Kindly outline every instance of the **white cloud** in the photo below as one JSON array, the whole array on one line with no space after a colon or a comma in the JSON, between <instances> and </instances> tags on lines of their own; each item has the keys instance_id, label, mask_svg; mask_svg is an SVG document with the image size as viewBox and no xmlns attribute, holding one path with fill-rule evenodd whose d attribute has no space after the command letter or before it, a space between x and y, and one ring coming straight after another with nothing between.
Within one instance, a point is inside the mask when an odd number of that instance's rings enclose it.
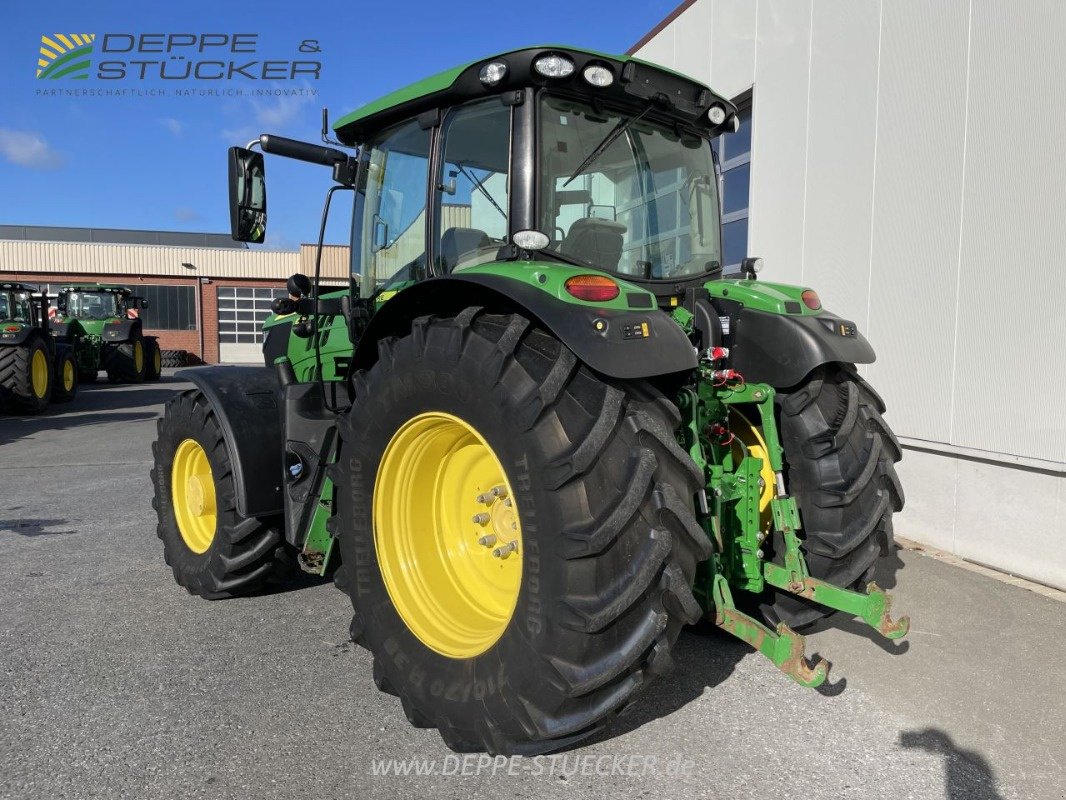
<instances>
[{"instance_id":1,"label":"white cloud","mask_svg":"<svg viewBox=\"0 0 1066 800\"><path fill-rule=\"evenodd\" d=\"M164 126L175 136L181 136L184 130L184 124L178 119L171 117L165 117L158 120Z\"/></svg>"},{"instance_id":2,"label":"white cloud","mask_svg":"<svg viewBox=\"0 0 1066 800\"><path fill-rule=\"evenodd\" d=\"M178 221L187 222L198 221L202 219L200 212L193 208L189 207L179 207L174 210L174 216Z\"/></svg>"},{"instance_id":3,"label":"white cloud","mask_svg":"<svg viewBox=\"0 0 1066 800\"><path fill-rule=\"evenodd\" d=\"M272 99L248 98L251 108L254 124L244 125L237 128L228 128L221 131L222 138L243 143L258 137L260 133L276 131L280 129L295 126L307 108L315 105L319 98L317 90L306 83L296 87L274 87L281 93Z\"/></svg>"},{"instance_id":4,"label":"white cloud","mask_svg":"<svg viewBox=\"0 0 1066 800\"><path fill-rule=\"evenodd\" d=\"M0 128L0 155L9 162L30 169L51 170L60 168L64 163L64 157L49 145L40 135L32 132Z\"/></svg>"}]
</instances>

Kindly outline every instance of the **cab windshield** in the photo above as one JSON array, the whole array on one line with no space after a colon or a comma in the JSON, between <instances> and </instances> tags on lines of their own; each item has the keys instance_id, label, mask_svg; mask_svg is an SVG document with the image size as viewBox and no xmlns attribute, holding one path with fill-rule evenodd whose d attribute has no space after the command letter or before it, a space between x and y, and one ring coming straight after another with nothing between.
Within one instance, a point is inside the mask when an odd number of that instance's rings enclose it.
<instances>
[{"instance_id":1,"label":"cab windshield","mask_svg":"<svg viewBox=\"0 0 1066 800\"><path fill-rule=\"evenodd\" d=\"M32 322L31 300L29 292L0 292L0 320L13 321L28 324Z\"/></svg>"},{"instance_id":2,"label":"cab windshield","mask_svg":"<svg viewBox=\"0 0 1066 800\"><path fill-rule=\"evenodd\" d=\"M594 108L584 102L543 95L540 100L540 230L551 238L549 248L570 259L641 280L665 280L698 275L721 268L721 252L717 182L711 146L705 138L645 119L639 109L629 114Z\"/></svg>"},{"instance_id":3,"label":"cab windshield","mask_svg":"<svg viewBox=\"0 0 1066 800\"><path fill-rule=\"evenodd\" d=\"M75 318L101 320L120 315L118 298L115 294L104 292L70 292L67 296L66 311L67 315Z\"/></svg>"}]
</instances>

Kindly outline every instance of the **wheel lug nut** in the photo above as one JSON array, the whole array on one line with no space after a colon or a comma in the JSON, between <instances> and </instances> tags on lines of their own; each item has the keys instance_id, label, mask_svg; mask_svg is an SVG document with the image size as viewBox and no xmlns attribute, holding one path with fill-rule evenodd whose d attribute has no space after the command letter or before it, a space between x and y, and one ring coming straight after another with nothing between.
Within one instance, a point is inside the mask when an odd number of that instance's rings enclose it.
<instances>
[{"instance_id":1,"label":"wheel lug nut","mask_svg":"<svg viewBox=\"0 0 1066 800\"><path fill-rule=\"evenodd\" d=\"M493 497L488 493L483 493L476 496L476 502L480 504L491 504Z\"/></svg>"},{"instance_id":2,"label":"wheel lug nut","mask_svg":"<svg viewBox=\"0 0 1066 800\"><path fill-rule=\"evenodd\" d=\"M493 534L488 534L480 537L478 540L479 544L486 547L490 547L494 545L497 541L497 537Z\"/></svg>"},{"instance_id":3,"label":"wheel lug nut","mask_svg":"<svg viewBox=\"0 0 1066 800\"><path fill-rule=\"evenodd\" d=\"M507 508L512 506L512 502L510 498L508 498L504 500L504 504Z\"/></svg>"},{"instance_id":4,"label":"wheel lug nut","mask_svg":"<svg viewBox=\"0 0 1066 800\"><path fill-rule=\"evenodd\" d=\"M517 543L514 541L510 541L503 545L494 549L493 552L493 556L499 558L507 558L511 552L517 550Z\"/></svg>"},{"instance_id":5,"label":"wheel lug nut","mask_svg":"<svg viewBox=\"0 0 1066 800\"><path fill-rule=\"evenodd\" d=\"M498 485L491 490L492 496L497 498L502 497L506 497L507 491L505 487L501 485Z\"/></svg>"},{"instance_id":6,"label":"wheel lug nut","mask_svg":"<svg viewBox=\"0 0 1066 800\"><path fill-rule=\"evenodd\" d=\"M484 525L488 523L490 519L490 514L483 512L473 515L473 521L475 524Z\"/></svg>"}]
</instances>

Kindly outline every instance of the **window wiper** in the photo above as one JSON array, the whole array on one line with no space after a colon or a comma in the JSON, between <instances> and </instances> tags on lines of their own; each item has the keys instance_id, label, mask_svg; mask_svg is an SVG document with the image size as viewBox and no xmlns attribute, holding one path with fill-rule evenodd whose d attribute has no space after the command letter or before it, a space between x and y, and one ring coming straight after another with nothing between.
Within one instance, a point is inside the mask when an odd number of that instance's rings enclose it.
<instances>
[{"instance_id":1,"label":"window wiper","mask_svg":"<svg viewBox=\"0 0 1066 800\"><path fill-rule=\"evenodd\" d=\"M468 172L465 166L461 164L456 164L457 169L473 184L473 188L479 191L494 207L505 220L507 216L506 213L486 189L483 185L490 175L488 174L479 181L472 173Z\"/></svg>"},{"instance_id":2,"label":"window wiper","mask_svg":"<svg viewBox=\"0 0 1066 800\"><path fill-rule=\"evenodd\" d=\"M577 177L584 173L610 146L616 140L634 123L641 119L654 107L655 103L649 103L639 114L620 121L589 154L562 186L563 189Z\"/></svg>"}]
</instances>

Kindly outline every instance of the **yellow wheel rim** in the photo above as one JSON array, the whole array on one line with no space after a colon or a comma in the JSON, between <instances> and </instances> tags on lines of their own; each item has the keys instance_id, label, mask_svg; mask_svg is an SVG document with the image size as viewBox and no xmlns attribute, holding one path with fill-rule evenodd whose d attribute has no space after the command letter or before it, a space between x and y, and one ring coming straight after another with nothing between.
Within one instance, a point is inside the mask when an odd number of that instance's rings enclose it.
<instances>
[{"instance_id":1,"label":"yellow wheel rim","mask_svg":"<svg viewBox=\"0 0 1066 800\"><path fill-rule=\"evenodd\" d=\"M70 360L64 360L62 372L63 386L65 391L69 392L74 388L75 372L73 364Z\"/></svg>"},{"instance_id":2,"label":"yellow wheel rim","mask_svg":"<svg viewBox=\"0 0 1066 800\"><path fill-rule=\"evenodd\" d=\"M396 432L386 448L378 470L373 497L374 538L378 564L391 601L410 631L426 646L445 657L470 658L488 650L505 632L516 606L521 583L523 548L519 515L510 483L494 450L470 424L448 413L430 412L413 417Z\"/></svg>"},{"instance_id":3,"label":"yellow wheel rim","mask_svg":"<svg viewBox=\"0 0 1066 800\"><path fill-rule=\"evenodd\" d=\"M205 451L199 443L192 439L186 439L179 444L174 456L171 473L171 497L178 529L186 545L197 554L205 553L214 539L217 521L215 488L212 471Z\"/></svg>"},{"instance_id":4,"label":"yellow wheel rim","mask_svg":"<svg viewBox=\"0 0 1066 800\"><path fill-rule=\"evenodd\" d=\"M759 428L751 423L745 415L735 408L730 408L729 429L736 438L732 447L732 454L736 464L743 457L745 449L748 455L762 460L760 474L763 484L760 496L760 527L765 532L769 531L772 521L772 517L769 507L774 494L775 477L768 458L768 448Z\"/></svg>"},{"instance_id":5,"label":"yellow wheel rim","mask_svg":"<svg viewBox=\"0 0 1066 800\"><path fill-rule=\"evenodd\" d=\"M161 355L160 351L157 346L154 350L153 356L154 368L155 374L161 372Z\"/></svg>"},{"instance_id":6,"label":"yellow wheel rim","mask_svg":"<svg viewBox=\"0 0 1066 800\"><path fill-rule=\"evenodd\" d=\"M143 368L144 363L143 346L141 340L136 340L133 345L133 354L135 370L140 373Z\"/></svg>"},{"instance_id":7,"label":"yellow wheel rim","mask_svg":"<svg viewBox=\"0 0 1066 800\"><path fill-rule=\"evenodd\" d=\"M46 396L49 382L47 358L43 350L38 349L34 352L31 362L31 379L33 391L37 398L42 399Z\"/></svg>"}]
</instances>

